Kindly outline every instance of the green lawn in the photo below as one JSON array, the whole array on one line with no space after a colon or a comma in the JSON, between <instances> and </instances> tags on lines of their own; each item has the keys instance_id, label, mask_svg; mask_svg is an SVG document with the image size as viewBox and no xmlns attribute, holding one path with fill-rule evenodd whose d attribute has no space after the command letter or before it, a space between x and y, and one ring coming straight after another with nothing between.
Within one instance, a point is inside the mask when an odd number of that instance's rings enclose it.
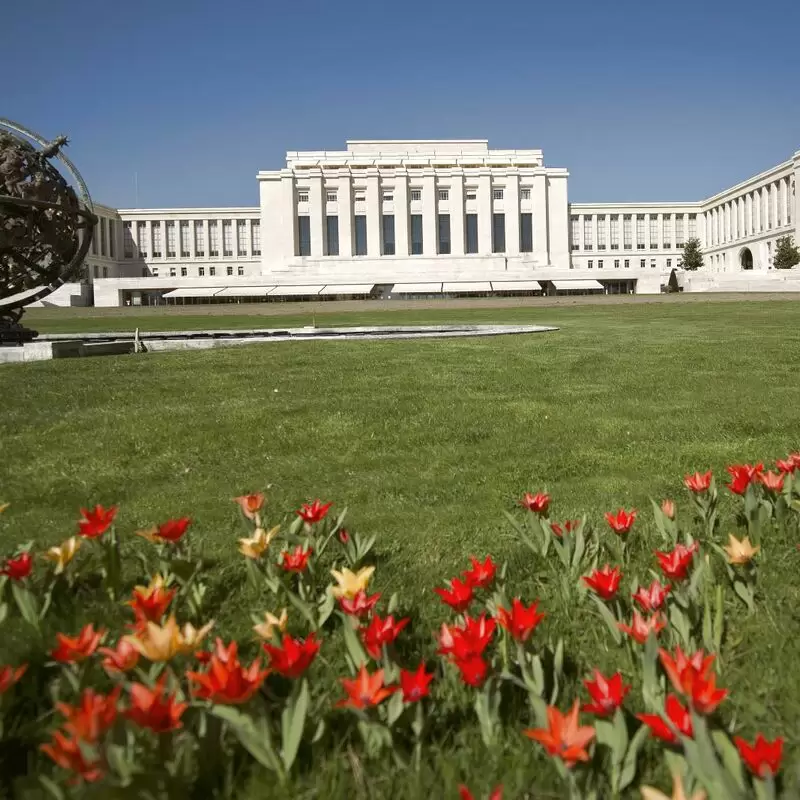
<instances>
[{"instance_id":1,"label":"green lawn","mask_svg":"<svg viewBox=\"0 0 800 800\"><path fill-rule=\"evenodd\" d=\"M357 342L300 342L208 351L60 361L0 367L0 500L13 504L0 521L3 547L34 538L42 545L56 543L74 531L77 508L90 503L120 503L119 530L128 531L184 513L194 517L193 535L209 556L221 559L218 624L242 636L250 623L242 590L224 584L239 559L234 540L241 526L230 497L269 485L270 508L276 521L306 499L320 497L347 508L351 527L378 534L377 588L400 594L429 657L435 648L427 633L447 617L429 589L464 568L467 555L488 553L509 563L509 574L523 595L541 591L527 555L502 518L525 489L552 491L557 520L586 511L598 526L604 511L621 506L643 509L636 531L639 571L652 564L648 553L655 539L648 497L674 497L688 515L681 479L685 472L711 467L719 477L729 462L775 459L800 446L800 302L751 300L734 303L638 305L431 311L347 315L347 322L538 322L560 326L558 333L458 340ZM724 684L733 690L727 713L749 732L784 733L790 745L786 764L796 763L800 738L800 597L794 541L766 541L758 615L736 620L724 649ZM460 779L482 788L503 779L512 799L533 783L536 797L557 797L555 773L533 744L512 736L498 752L483 753L471 716L432 752L419 786L386 769L363 794L343 751L299 778L294 797L450 797ZM615 655L598 650L587 630L600 624L591 608L552 610L543 594L551 634L561 624L581 676L594 663L613 665ZM192 327L187 317L161 318L149 328ZM69 330L70 320L44 325L32 314L25 321L41 330ZM109 318L92 319L80 329L110 330ZM252 317L224 317L224 327L255 324ZM278 796L257 780L251 797ZM291 316L255 322L289 326ZM731 501L725 496L722 515L730 524ZM320 324L342 324L336 315Z\"/></svg>"}]
</instances>

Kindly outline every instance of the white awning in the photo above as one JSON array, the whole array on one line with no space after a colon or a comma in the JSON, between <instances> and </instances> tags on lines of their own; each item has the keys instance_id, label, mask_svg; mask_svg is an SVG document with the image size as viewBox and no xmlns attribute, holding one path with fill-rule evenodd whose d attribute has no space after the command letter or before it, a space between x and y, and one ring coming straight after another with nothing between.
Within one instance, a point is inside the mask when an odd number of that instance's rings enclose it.
<instances>
[{"instance_id":1,"label":"white awning","mask_svg":"<svg viewBox=\"0 0 800 800\"><path fill-rule=\"evenodd\" d=\"M415 294L426 294L441 293L442 289L442 283L397 283L393 285L392 294L396 293Z\"/></svg>"},{"instance_id":2,"label":"white awning","mask_svg":"<svg viewBox=\"0 0 800 800\"><path fill-rule=\"evenodd\" d=\"M492 281L492 290L496 292L509 291L540 291L542 287L538 281Z\"/></svg>"},{"instance_id":3,"label":"white awning","mask_svg":"<svg viewBox=\"0 0 800 800\"><path fill-rule=\"evenodd\" d=\"M220 287L201 288L197 287L188 287L186 288L180 288L167 292L162 296L165 298L183 298L206 297L211 297L215 295L220 291Z\"/></svg>"},{"instance_id":4,"label":"white awning","mask_svg":"<svg viewBox=\"0 0 800 800\"><path fill-rule=\"evenodd\" d=\"M366 295L370 294L375 285L371 283L369 284L353 284L327 285L320 291L320 295Z\"/></svg>"},{"instance_id":5,"label":"white awning","mask_svg":"<svg viewBox=\"0 0 800 800\"><path fill-rule=\"evenodd\" d=\"M227 287L218 292L217 296L222 297L265 297L269 291L275 288L274 286L240 286L238 287Z\"/></svg>"},{"instance_id":6,"label":"white awning","mask_svg":"<svg viewBox=\"0 0 800 800\"><path fill-rule=\"evenodd\" d=\"M587 279L585 280L571 280L553 281L552 283L556 290L595 290L604 288L602 284L596 280Z\"/></svg>"},{"instance_id":7,"label":"white awning","mask_svg":"<svg viewBox=\"0 0 800 800\"><path fill-rule=\"evenodd\" d=\"M487 293L491 291L491 284L488 282L452 282L443 284L443 293Z\"/></svg>"},{"instance_id":8,"label":"white awning","mask_svg":"<svg viewBox=\"0 0 800 800\"><path fill-rule=\"evenodd\" d=\"M269 297L290 296L311 296L319 294L325 285L284 285L282 286L277 286L269 292Z\"/></svg>"}]
</instances>

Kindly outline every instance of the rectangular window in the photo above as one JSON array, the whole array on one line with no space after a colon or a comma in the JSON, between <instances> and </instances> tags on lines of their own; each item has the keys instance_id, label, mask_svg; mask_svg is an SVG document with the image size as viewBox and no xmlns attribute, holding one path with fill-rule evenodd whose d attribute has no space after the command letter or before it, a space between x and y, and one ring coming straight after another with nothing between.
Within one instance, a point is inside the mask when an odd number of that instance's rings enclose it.
<instances>
[{"instance_id":1,"label":"rectangular window","mask_svg":"<svg viewBox=\"0 0 800 800\"><path fill-rule=\"evenodd\" d=\"M152 276L155 277L159 277L159 271L158 267L153 267L152 270ZM95 266L95 270L97 269Z\"/></svg>"},{"instance_id":2,"label":"rectangular window","mask_svg":"<svg viewBox=\"0 0 800 800\"><path fill-rule=\"evenodd\" d=\"M532 218L532 213L521 213L520 218L520 252L524 253L533 251L533 241Z\"/></svg>"},{"instance_id":3,"label":"rectangular window","mask_svg":"<svg viewBox=\"0 0 800 800\"><path fill-rule=\"evenodd\" d=\"M439 254L451 254L450 214L440 214L438 217L438 250Z\"/></svg>"},{"instance_id":4,"label":"rectangular window","mask_svg":"<svg viewBox=\"0 0 800 800\"><path fill-rule=\"evenodd\" d=\"M200 277L204 277L205 275L205 267L201 266L199 267L198 268L198 276Z\"/></svg>"},{"instance_id":5,"label":"rectangular window","mask_svg":"<svg viewBox=\"0 0 800 800\"><path fill-rule=\"evenodd\" d=\"M146 222L137 222L137 242L140 255L145 259L148 255L149 249L146 240Z\"/></svg>"},{"instance_id":6,"label":"rectangular window","mask_svg":"<svg viewBox=\"0 0 800 800\"><path fill-rule=\"evenodd\" d=\"M260 220L256 219L251 220L251 234L252 256L261 256L260 229Z\"/></svg>"},{"instance_id":7,"label":"rectangular window","mask_svg":"<svg viewBox=\"0 0 800 800\"><path fill-rule=\"evenodd\" d=\"M597 230L598 250L606 250L606 219L605 215L598 215L597 220Z\"/></svg>"},{"instance_id":8,"label":"rectangular window","mask_svg":"<svg viewBox=\"0 0 800 800\"><path fill-rule=\"evenodd\" d=\"M214 276L216 275L216 267L212 266L210 267L209 268L209 276L213 277Z\"/></svg>"},{"instance_id":9,"label":"rectangular window","mask_svg":"<svg viewBox=\"0 0 800 800\"><path fill-rule=\"evenodd\" d=\"M338 215L326 215L326 255L331 256L339 256L339 250Z\"/></svg>"},{"instance_id":10,"label":"rectangular window","mask_svg":"<svg viewBox=\"0 0 800 800\"><path fill-rule=\"evenodd\" d=\"M302 191L298 190L297 197L297 203L307 203L309 200L309 195L307 190Z\"/></svg>"},{"instance_id":11,"label":"rectangular window","mask_svg":"<svg viewBox=\"0 0 800 800\"><path fill-rule=\"evenodd\" d=\"M441 201L448 201L449 199L449 190L439 190L438 195L438 199Z\"/></svg>"},{"instance_id":12,"label":"rectangular window","mask_svg":"<svg viewBox=\"0 0 800 800\"><path fill-rule=\"evenodd\" d=\"M106 221L104 217L100 217L99 221L100 233L100 255L105 256L106 254Z\"/></svg>"},{"instance_id":13,"label":"rectangular window","mask_svg":"<svg viewBox=\"0 0 800 800\"><path fill-rule=\"evenodd\" d=\"M169 277L173 278L177 276L176 268L174 267L170 267L169 270Z\"/></svg>"},{"instance_id":14,"label":"rectangular window","mask_svg":"<svg viewBox=\"0 0 800 800\"><path fill-rule=\"evenodd\" d=\"M619 259L615 259L614 262L614 268L617 269L620 267L620 261Z\"/></svg>"},{"instance_id":15,"label":"rectangular window","mask_svg":"<svg viewBox=\"0 0 800 800\"><path fill-rule=\"evenodd\" d=\"M631 215L623 215L623 248L628 250L632 249L632 219Z\"/></svg>"},{"instance_id":16,"label":"rectangular window","mask_svg":"<svg viewBox=\"0 0 800 800\"><path fill-rule=\"evenodd\" d=\"M354 236L355 240L354 255L361 256L367 255L367 228L365 215L354 215Z\"/></svg>"},{"instance_id":17,"label":"rectangular window","mask_svg":"<svg viewBox=\"0 0 800 800\"><path fill-rule=\"evenodd\" d=\"M152 222L153 257L162 257L162 235L160 222Z\"/></svg>"},{"instance_id":18,"label":"rectangular window","mask_svg":"<svg viewBox=\"0 0 800 800\"><path fill-rule=\"evenodd\" d=\"M364 202L365 200L365 193L363 192L355 192L354 197L354 202Z\"/></svg>"},{"instance_id":19,"label":"rectangular window","mask_svg":"<svg viewBox=\"0 0 800 800\"><path fill-rule=\"evenodd\" d=\"M530 188L522 188L520 191L520 196L521 200L531 200L531 192Z\"/></svg>"},{"instance_id":20,"label":"rectangular window","mask_svg":"<svg viewBox=\"0 0 800 800\"><path fill-rule=\"evenodd\" d=\"M219 257L219 233L217 227L217 220L209 220L208 225L209 251L210 257Z\"/></svg>"},{"instance_id":21,"label":"rectangular window","mask_svg":"<svg viewBox=\"0 0 800 800\"><path fill-rule=\"evenodd\" d=\"M133 258L134 250L134 244L132 232L132 222L123 222L123 236L124 258L128 259Z\"/></svg>"},{"instance_id":22,"label":"rectangular window","mask_svg":"<svg viewBox=\"0 0 800 800\"><path fill-rule=\"evenodd\" d=\"M603 259L599 259L601 260L598 260L598 269L602 269L604 265L604 263Z\"/></svg>"},{"instance_id":23,"label":"rectangular window","mask_svg":"<svg viewBox=\"0 0 800 800\"><path fill-rule=\"evenodd\" d=\"M233 266L229 264L226 268L226 272L227 276L232 276L233 274Z\"/></svg>"},{"instance_id":24,"label":"rectangular window","mask_svg":"<svg viewBox=\"0 0 800 800\"><path fill-rule=\"evenodd\" d=\"M384 192L382 198L384 203L385 202L389 202L393 201L393 192Z\"/></svg>"},{"instance_id":25,"label":"rectangular window","mask_svg":"<svg viewBox=\"0 0 800 800\"><path fill-rule=\"evenodd\" d=\"M465 252L468 254L474 254L478 253L478 214L465 214L465 231L466 245Z\"/></svg>"},{"instance_id":26,"label":"rectangular window","mask_svg":"<svg viewBox=\"0 0 800 800\"><path fill-rule=\"evenodd\" d=\"M624 268L630 268L630 259L624 259Z\"/></svg>"},{"instance_id":27,"label":"rectangular window","mask_svg":"<svg viewBox=\"0 0 800 800\"><path fill-rule=\"evenodd\" d=\"M666 249L671 249L673 236L672 231L673 227L672 220L672 215L668 214L663 216L663 247Z\"/></svg>"},{"instance_id":28,"label":"rectangular window","mask_svg":"<svg viewBox=\"0 0 800 800\"><path fill-rule=\"evenodd\" d=\"M612 250L619 250L619 215L612 215L610 218L610 246Z\"/></svg>"},{"instance_id":29,"label":"rectangular window","mask_svg":"<svg viewBox=\"0 0 800 800\"><path fill-rule=\"evenodd\" d=\"M466 194L466 200L472 200L472 201L476 200L477 196L477 192L473 189L467 189Z\"/></svg>"},{"instance_id":30,"label":"rectangular window","mask_svg":"<svg viewBox=\"0 0 800 800\"><path fill-rule=\"evenodd\" d=\"M395 222L394 215L390 214L381 215L382 241L383 246L382 251L383 255L395 255Z\"/></svg>"},{"instance_id":31,"label":"rectangular window","mask_svg":"<svg viewBox=\"0 0 800 800\"><path fill-rule=\"evenodd\" d=\"M195 221L194 224L195 250L195 255L199 257L203 257L205 248L204 241L204 236L203 221Z\"/></svg>"},{"instance_id":32,"label":"rectangular window","mask_svg":"<svg viewBox=\"0 0 800 800\"><path fill-rule=\"evenodd\" d=\"M190 225L189 221L180 221L180 242L181 258L190 258Z\"/></svg>"},{"instance_id":33,"label":"rectangular window","mask_svg":"<svg viewBox=\"0 0 800 800\"><path fill-rule=\"evenodd\" d=\"M410 217L411 255L420 255L423 251L423 232L422 215L413 213Z\"/></svg>"},{"instance_id":34,"label":"rectangular window","mask_svg":"<svg viewBox=\"0 0 800 800\"><path fill-rule=\"evenodd\" d=\"M223 220L223 256L228 257L233 256L233 229L231 220Z\"/></svg>"},{"instance_id":35,"label":"rectangular window","mask_svg":"<svg viewBox=\"0 0 800 800\"><path fill-rule=\"evenodd\" d=\"M658 224L658 220L657 216L651 214L649 219L650 239L650 249L658 249L659 245Z\"/></svg>"},{"instance_id":36,"label":"rectangular window","mask_svg":"<svg viewBox=\"0 0 800 800\"><path fill-rule=\"evenodd\" d=\"M244 268L241 264L237 268L237 275L241 277L242 276L244 276Z\"/></svg>"},{"instance_id":37,"label":"rectangular window","mask_svg":"<svg viewBox=\"0 0 800 800\"><path fill-rule=\"evenodd\" d=\"M680 214L676 215L675 224L675 229L676 247L681 249L684 245L684 215Z\"/></svg>"},{"instance_id":38,"label":"rectangular window","mask_svg":"<svg viewBox=\"0 0 800 800\"><path fill-rule=\"evenodd\" d=\"M181 267L181 277L187 277L188 273L188 271L187 267Z\"/></svg>"},{"instance_id":39,"label":"rectangular window","mask_svg":"<svg viewBox=\"0 0 800 800\"><path fill-rule=\"evenodd\" d=\"M571 250L575 251L580 249L580 238L579 217L574 214L571 218Z\"/></svg>"},{"instance_id":40,"label":"rectangular window","mask_svg":"<svg viewBox=\"0 0 800 800\"><path fill-rule=\"evenodd\" d=\"M593 218L590 216L584 216L584 250L593 250Z\"/></svg>"},{"instance_id":41,"label":"rectangular window","mask_svg":"<svg viewBox=\"0 0 800 800\"><path fill-rule=\"evenodd\" d=\"M247 243L246 224L246 220L237 220L237 253L239 257L245 257L247 254L246 247Z\"/></svg>"},{"instance_id":42,"label":"rectangular window","mask_svg":"<svg viewBox=\"0 0 800 800\"><path fill-rule=\"evenodd\" d=\"M668 259L670 258L666 259L666 265L667 269L671 269L672 265L672 259Z\"/></svg>"},{"instance_id":43,"label":"rectangular window","mask_svg":"<svg viewBox=\"0 0 800 800\"><path fill-rule=\"evenodd\" d=\"M337 192L335 191L328 191L326 194L327 202L337 202Z\"/></svg>"},{"instance_id":44,"label":"rectangular window","mask_svg":"<svg viewBox=\"0 0 800 800\"><path fill-rule=\"evenodd\" d=\"M638 214L636 218L636 231L637 249L645 249L645 229L644 214Z\"/></svg>"},{"instance_id":45,"label":"rectangular window","mask_svg":"<svg viewBox=\"0 0 800 800\"><path fill-rule=\"evenodd\" d=\"M114 220L108 220L109 234L109 257L113 259L117 256L115 256L115 239L116 237L115 224Z\"/></svg>"},{"instance_id":46,"label":"rectangular window","mask_svg":"<svg viewBox=\"0 0 800 800\"><path fill-rule=\"evenodd\" d=\"M176 230L174 221L166 221L167 257L170 258L175 258L177 254Z\"/></svg>"},{"instance_id":47,"label":"rectangular window","mask_svg":"<svg viewBox=\"0 0 800 800\"><path fill-rule=\"evenodd\" d=\"M311 252L310 219L308 216L297 216L298 250L298 256L309 256Z\"/></svg>"},{"instance_id":48,"label":"rectangular window","mask_svg":"<svg viewBox=\"0 0 800 800\"><path fill-rule=\"evenodd\" d=\"M589 269L592 269L594 265L594 263L592 259L590 259L589 261L588 259L587 265Z\"/></svg>"},{"instance_id":49,"label":"rectangular window","mask_svg":"<svg viewBox=\"0 0 800 800\"><path fill-rule=\"evenodd\" d=\"M410 201L421 201L421 189L410 189Z\"/></svg>"},{"instance_id":50,"label":"rectangular window","mask_svg":"<svg viewBox=\"0 0 800 800\"><path fill-rule=\"evenodd\" d=\"M502 253L506 251L505 236L505 217L504 213L493 213L492 218L492 249L493 253Z\"/></svg>"},{"instance_id":51,"label":"rectangular window","mask_svg":"<svg viewBox=\"0 0 800 800\"><path fill-rule=\"evenodd\" d=\"M696 214L689 214L688 231L688 238L695 238L697 234L696 233Z\"/></svg>"},{"instance_id":52,"label":"rectangular window","mask_svg":"<svg viewBox=\"0 0 800 800\"><path fill-rule=\"evenodd\" d=\"M652 258L651 257L650 262L651 268L656 268L656 259Z\"/></svg>"},{"instance_id":53,"label":"rectangular window","mask_svg":"<svg viewBox=\"0 0 800 800\"><path fill-rule=\"evenodd\" d=\"M501 188L493 189L492 196L493 200L503 200L504 194L504 190Z\"/></svg>"},{"instance_id":54,"label":"rectangular window","mask_svg":"<svg viewBox=\"0 0 800 800\"><path fill-rule=\"evenodd\" d=\"M108 275L108 267L103 265L102 270L102 277L107 279ZM111 221L109 221L110 223L111 225Z\"/></svg>"},{"instance_id":55,"label":"rectangular window","mask_svg":"<svg viewBox=\"0 0 800 800\"><path fill-rule=\"evenodd\" d=\"M640 268L642 269L646 268L646 260L644 259L640 259Z\"/></svg>"}]
</instances>

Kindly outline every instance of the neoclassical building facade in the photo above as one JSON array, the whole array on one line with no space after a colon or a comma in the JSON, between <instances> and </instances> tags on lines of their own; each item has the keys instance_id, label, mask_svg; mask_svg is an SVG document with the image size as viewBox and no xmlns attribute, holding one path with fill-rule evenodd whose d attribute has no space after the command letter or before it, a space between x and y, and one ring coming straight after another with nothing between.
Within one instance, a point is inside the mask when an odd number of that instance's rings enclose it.
<instances>
[{"instance_id":1,"label":"neoclassical building facade","mask_svg":"<svg viewBox=\"0 0 800 800\"><path fill-rule=\"evenodd\" d=\"M705 268L681 275L684 291L800 291L800 268L784 272L771 269L777 239L788 234L798 239L800 151L783 163L706 200L685 203L595 204L569 203L567 169L545 166L542 150L490 150L487 140L445 140L441 141L349 141L342 151L288 152L283 169L258 172L259 206L247 208L120 209L96 205L99 220L82 284L68 284L44 302L58 304L122 305L368 297L396 298L547 293L658 293L680 263L683 245L692 236L701 239Z\"/></svg>"}]
</instances>

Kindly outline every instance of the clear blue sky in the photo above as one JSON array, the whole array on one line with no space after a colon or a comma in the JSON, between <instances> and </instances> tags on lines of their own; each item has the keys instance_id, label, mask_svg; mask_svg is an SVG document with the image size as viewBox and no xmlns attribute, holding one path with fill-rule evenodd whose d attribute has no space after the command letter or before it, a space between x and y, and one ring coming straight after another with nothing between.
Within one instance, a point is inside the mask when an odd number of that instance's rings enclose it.
<instances>
[{"instance_id":1,"label":"clear blue sky","mask_svg":"<svg viewBox=\"0 0 800 800\"><path fill-rule=\"evenodd\" d=\"M119 207L134 206L134 172L138 173L140 206L256 205L256 171L282 167L286 150L342 149L346 138L488 138L493 148L542 147L547 165L569 168L572 201L696 200L789 158L800 146L800 75L798 61L799 0L669 0L594 0L508 0L298 1L112 0L10 0L3 4L3 62L21 67L14 83L6 70L0 86L0 113L48 136L63 132L72 137L70 151L97 201Z\"/></svg>"}]
</instances>

